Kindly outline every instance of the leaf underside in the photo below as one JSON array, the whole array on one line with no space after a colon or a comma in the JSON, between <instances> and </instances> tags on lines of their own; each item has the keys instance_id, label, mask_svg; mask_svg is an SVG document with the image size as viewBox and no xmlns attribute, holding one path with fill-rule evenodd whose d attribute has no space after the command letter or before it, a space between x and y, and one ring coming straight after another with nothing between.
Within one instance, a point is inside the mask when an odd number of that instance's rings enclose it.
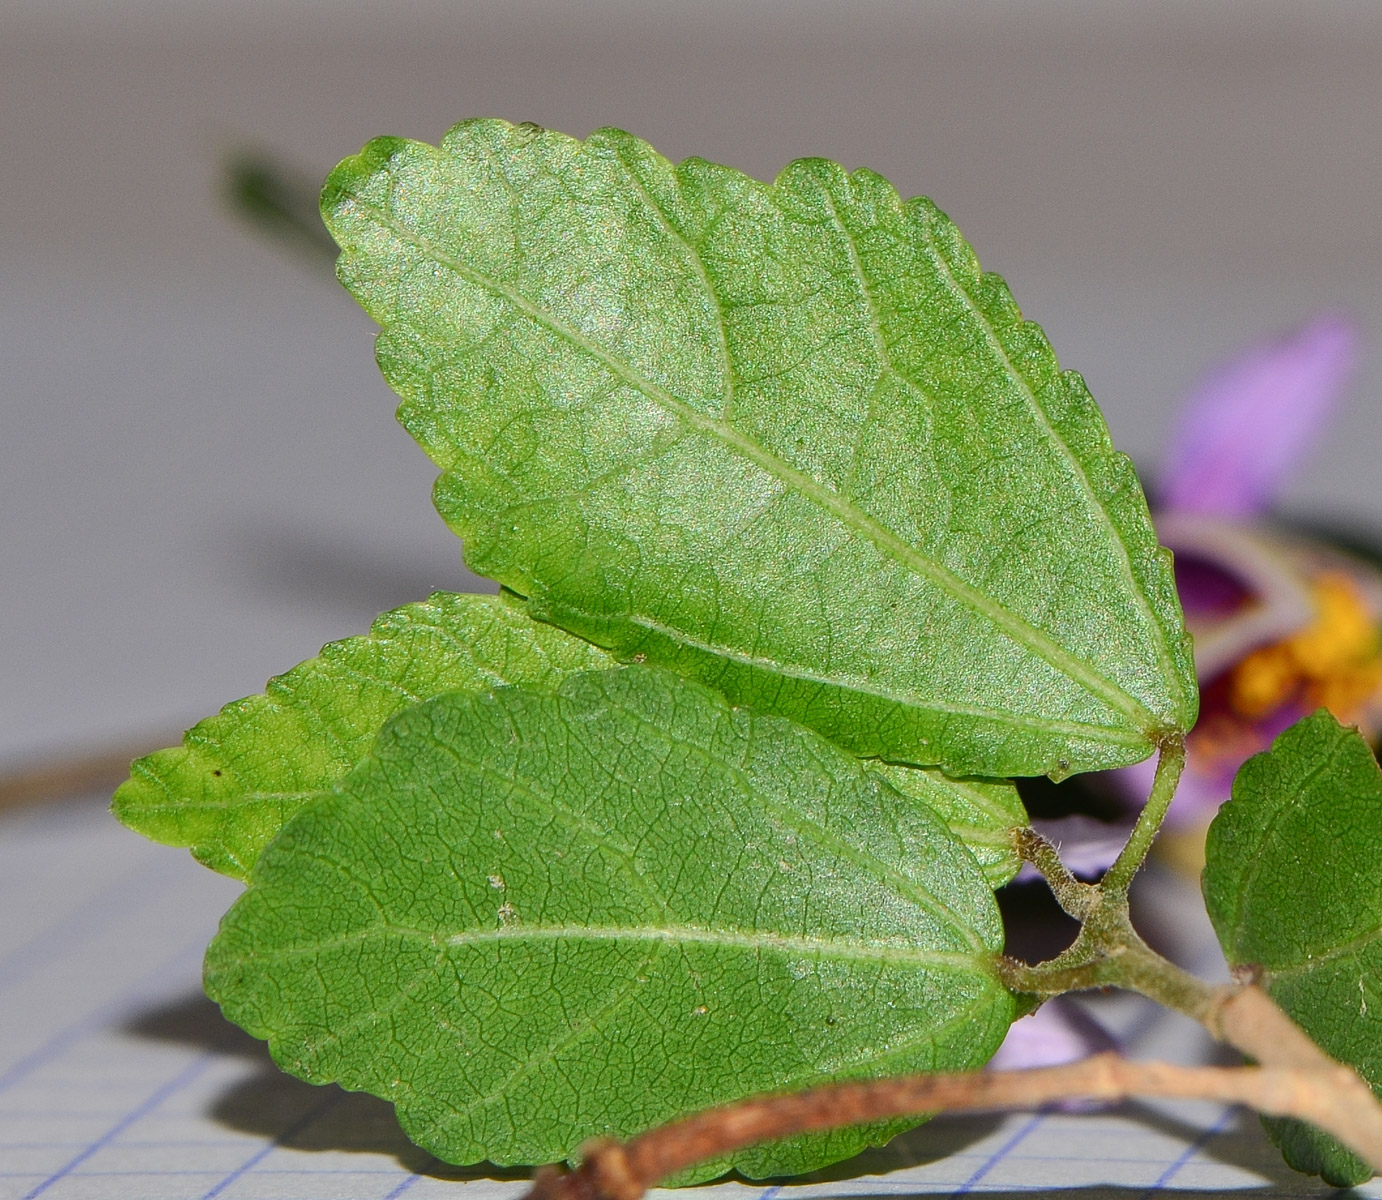
<instances>
[{"instance_id":1,"label":"leaf underside","mask_svg":"<svg viewBox=\"0 0 1382 1200\"><path fill-rule=\"evenodd\" d=\"M584 142L533 127L478 120L457 126L438 148L398 139L378 139L331 174L322 207L342 251L339 277L382 327L377 355L405 425L442 469L435 503L464 542L468 565L528 598L531 613L609 648L619 659L645 658L711 684L734 701L794 717L860 754L974 775L1064 774L1140 761L1162 736L1191 726L1197 702L1191 657L1166 554L1158 548L1140 488L1077 374L1062 371L1039 328L1023 320L1002 280L983 272L953 225L926 199L903 201L880 176L815 159L792 163L772 185L695 158L675 166L629 135L602 129Z\"/></svg>"},{"instance_id":2,"label":"leaf underside","mask_svg":"<svg viewBox=\"0 0 1382 1200\"><path fill-rule=\"evenodd\" d=\"M1353 1066L1382 1096L1382 773L1364 737L1322 710L1283 733L1269 750L1245 762L1234 783L1232 799L1222 807L1209 831L1203 885L1208 910L1230 965L1260 967L1261 983L1276 1002L1330 1055ZM1373 1175L1370 1167L1332 1138L1301 1122L1273 1119L1263 1121L1290 1166L1341 1187L1359 1184Z\"/></svg>"},{"instance_id":3,"label":"leaf underside","mask_svg":"<svg viewBox=\"0 0 1382 1200\"><path fill-rule=\"evenodd\" d=\"M188 847L201 863L236 878L247 880L255 860L284 823L305 805L326 794L360 761L387 719L406 706L454 690L479 692L505 683L549 689L573 672L617 666L607 653L552 626L534 621L510 598L438 592L427 600L387 612L377 619L368 635L331 643L317 657L270 681L265 693L235 702L189 731L182 744L139 759L113 800L113 812L124 824L159 842ZM1005 781L953 780L937 771L870 763L900 792L933 808L972 852L995 889L1014 877L1019 866L1011 831L1028 821L1015 787Z\"/></svg>"},{"instance_id":4,"label":"leaf underside","mask_svg":"<svg viewBox=\"0 0 1382 1200\"><path fill-rule=\"evenodd\" d=\"M331 643L320 654L270 681L265 693L234 702L188 731L182 746L158 751L133 763L131 778L115 794L112 810L123 823L157 841L185 846L206 866L245 880L258 856L281 826L304 805L328 791L365 755L386 719L406 705L454 689L480 690L507 683L548 687L574 671L613 665L609 656L589 644L533 620L499 597L437 592L428 600L387 612L377 619L368 635Z\"/></svg>"},{"instance_id":5,"label":"leaf underside","mask_svg":"<svg viewBox=\"0 0 1382 1200\"><path fill-rule=\"evenodd\" d=\"M1021 866L1014 839L1014 831L1029 824L1029 818L1017 788L1009 781L972 778L955 779L936 769L916 768L865 760L864 767L878 774L903 796L926 805L944 820L950 832L964 844L979 864L990 886L996 889L1014 878Z\"/></svg>"},{"instance_id":6,"label":"leaf underside","mask_svg":"<svg viewBox=\"0 0 1382 1200\"><path fill-rule=\"evenodd\" d=\"M652 667L572 675L554 693L508 688L485 694L451 694L401 712L337 793L301 811L269 846L207 955L207 989L232 1019L268 1042L279 1065L306 1079L370 1091L392 1101L409 1136L448 1162L544 1163L571 1155L591 1135L629 1136L667 1118L764 1090L796 1088L831 1078L980 1066L1000 1043L1014 1007L992 970L1003 935L994 899L973 859L926 807L901 800L875 773L800 725L731 706L710 690ZM915 1122L897 1122L787 1140L707 1164L681 1183L736 1168L753 1176L800 1172L853 1154Z\"/></svg>"}]
</instances>

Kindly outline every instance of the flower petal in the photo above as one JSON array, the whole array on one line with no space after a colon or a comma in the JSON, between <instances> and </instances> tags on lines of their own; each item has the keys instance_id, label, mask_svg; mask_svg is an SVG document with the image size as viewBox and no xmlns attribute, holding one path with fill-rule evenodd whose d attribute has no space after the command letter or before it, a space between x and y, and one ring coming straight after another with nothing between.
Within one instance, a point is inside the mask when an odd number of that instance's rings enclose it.
<instances>
[{"instance_id":1,"label":"flower petal","mask_svg":"<svg viewBox=\"0 0 1382 1200\"><path fill-rule=\"evenodd\" d=\"M1278 340L1255 347L1205 378L1191 395L1177 419L1161 481L1161 507L1169 510L1239 516L1258 514L1272 502L1334 408L1357 363L1358 331L1352 320L1333 312Z\"/></svg>"},{"instance_id":2,"label":"flower petal","mask_svg":"<svg viewBox=\"0 0 1382 1200\"><path fill-rule=\"evenodd\" d=\"M1179 512L1160 512L1156 519L1159 540L1176 554L1176 579L1188 626L1193 636L1197 673L1202 687L1254 648L1286 638L1309 623L1314 613L1307 578L1302 574L1298 551L1261 525L1247 525L1218 518ZM1228 608L1229 588L1238 588L1237 605Z\"/></svg>"}]
</instances>

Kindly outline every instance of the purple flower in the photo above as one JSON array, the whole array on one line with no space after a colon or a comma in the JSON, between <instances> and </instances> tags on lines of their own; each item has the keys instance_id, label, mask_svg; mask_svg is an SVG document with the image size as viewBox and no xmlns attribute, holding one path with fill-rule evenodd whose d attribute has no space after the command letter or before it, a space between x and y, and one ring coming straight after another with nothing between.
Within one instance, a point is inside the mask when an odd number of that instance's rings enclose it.
<instances>
[{"instance_id":1,"label":"purple flower","mask_svg":"<svg viewBox=\"0 0 1382 1200\"><path fill-rule=\"evenodd\" d=\"M1202 826L1227 796L1239 765L1295 721L1322 706L1374 737L1382 726L1382 578L1373 567L1322 543L1276 529L1265 519L1274 501L1334 410L1356 367L1358 334L1351 321L1330 313L1279 339L1254 348L1209 375L1187 400L1171 440L1155 517L1160 540L1175 552L1177 587L1193 638L1201 690L1201 717L1189 736L1187 769L1167 820L1170 829ZM1151 765L1121 775L1145 797Z\"/></svg>"},{"instance_id":2,"label":"purple flower","mask_svg":"<svg viewBox=\"0 0 1382 1200\"><path fill-rule=\"evenodd\" d=\"M1357 363L1358 333L1351 320L1332 312L1281 338L1255 347L1208 374L1188 398L1173 433L1160 481L1160 508L1165 512L1202 514L1219 518L1253 519L1266 513L1338 404Z\"/></svg>"}]
</instances>

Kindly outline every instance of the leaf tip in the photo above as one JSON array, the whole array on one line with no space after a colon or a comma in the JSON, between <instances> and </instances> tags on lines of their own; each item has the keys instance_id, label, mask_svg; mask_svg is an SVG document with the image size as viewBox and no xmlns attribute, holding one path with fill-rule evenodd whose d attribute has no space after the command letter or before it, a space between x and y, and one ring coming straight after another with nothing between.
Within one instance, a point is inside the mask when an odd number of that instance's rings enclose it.
<instances>
[{"instance_id":1,"label":"leaf tip","mask_svg":"<svg viewBox=\"0 0 1382 1200\"><path fill-rule=\"evenodd\" d=\"M343 204L353 199L358 183L386 165L392 158L411 143L408 139L391 135L383 135L370 140L359 152L344 159L328 174L321 193L320 205L323 218L331 229L334 215Z\"/></svg>"}]
</instances>

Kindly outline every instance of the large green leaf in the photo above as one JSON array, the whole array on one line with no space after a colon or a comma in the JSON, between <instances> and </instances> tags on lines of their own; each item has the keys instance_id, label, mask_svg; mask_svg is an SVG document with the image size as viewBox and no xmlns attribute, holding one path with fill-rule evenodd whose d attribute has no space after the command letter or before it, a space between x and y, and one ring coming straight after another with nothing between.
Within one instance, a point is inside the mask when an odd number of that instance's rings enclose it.
<instances>
[{"instance_id":1,"label":"large green leaf","mask_svg":"<svg viewBox=\"0 0 1382 1200\"><path fill-rule=\"evenodd\" d=\"M907 803L855 759L794 722L730 707L718 693L653 667L573 675L555 693L506 688L482 695L454 693L401 712L336 794L303 810L266 850L208 954L206 986L231 1019L268 1041L280 1066L313 1082L335 1081L391 1099L409 1136L449 1162L541 1163L569 1156L591 1135L627 1136L684 1112L761 1091L844 1077L981 1065L1000 1043L1014 1006L993 972L1003 933L994 899L973 859L924 805ZM801 1171L848 1156L907 1125L893 1122L750 1149L704 1167L699 1178L736 1166L752 1176Z\"/></svg>"},{"instance_id":2,"label":"large green leaf","mask_svg":"<svg viewBox=\"0 0 1382 1200\"><path fill-rule=\"evenodd\" d=\"M1322 710L1283 733L1269 750L1246 761L1234 783L1232 799L1222 807L1209 831L1203 884L1208 909L1230 965L1252 968L1274 1000L1332 1056L1353 1066L1382 1095L1382 774L1364 738ZM1371 1177L1371 1168L1331 1138L1300 1122L1273 1120L1264 1122L1289 1163L1298 1170L1321 1175L1334 1186L1350 1186Z\"/></svg>"},{"instance_id":3,"label":"large green leaf","mask_svg":"<svg viewBox=\"0 0 1382 1200\"><path fill-rule=\"evenodd\" d=\"M331 643L318 656L271 680L264 693L234 702L188 731L181 746L158 751L133 763L131 778L114 794L113 812L125 825L157 841L190 847L197 860L225 874L246 879L257 857L285 821L310 800L330 790L365 754L387 718L410 703L456 689L480 690L508 682L549 687L571 672L612 664L599 649L550 626L537 623L500 597L438 593L428 599L381 615L368 635Z\"/></svg>"},{"instance_id":4,"label":"large green leaf","mask_svg":"<svg viewBox=\"0 0 1382 1200\"><path fill-rule=\"evenodd\" d=\"M286 820L311 800L330 791L364 755L386 720L407 705L455 690L479 691L504 683L549 687L573 672L615 666L615 661L598 648L527 616L514 599L438 592L427 600L382 614L367 635L331 643L316 657L271 680L264 693L234 702L188 731L181 746L160 750L133 763L131 778L117 790L112 807L121 822L156 841L190 848L199 862L234 877L246 880L256 858ZM1006 781L954 780L935 770L868 763L904 795L934 808L977 858L993 888L1011 880L1020 865L1011 832L1028 821L1016 788Z\"/></svg>"},{"instance_id":5,"label":"large green leaf","mask_svg":"<svg viewBox=\"0 0 1382 1200\"><path fill-rule=\"evenodd\" d=\"M710 683L734 700L797 718L861 754L980 775L1063 774L1144 759L1161 735L1190 727L1197 703L1191 658L1166 554L1158 548L1139 485L1077 374L1061 371L1040 329L1023 319L1001 279L983 273L954 226L926 199L903 201L880 176L815 159L792 163L771 186L699 159L674 166L632 136L604 129L584 142L534 127L479 120L457 126L439 147L382 138L336 168L324 191L323 212L342 249L339 276L382 327L377 358L402 401L400 419L444 471L435 494L440 513L465 540L468 564L529 598L532 612L632 659L640 656Z\"/></svg>"}]
</instances>

